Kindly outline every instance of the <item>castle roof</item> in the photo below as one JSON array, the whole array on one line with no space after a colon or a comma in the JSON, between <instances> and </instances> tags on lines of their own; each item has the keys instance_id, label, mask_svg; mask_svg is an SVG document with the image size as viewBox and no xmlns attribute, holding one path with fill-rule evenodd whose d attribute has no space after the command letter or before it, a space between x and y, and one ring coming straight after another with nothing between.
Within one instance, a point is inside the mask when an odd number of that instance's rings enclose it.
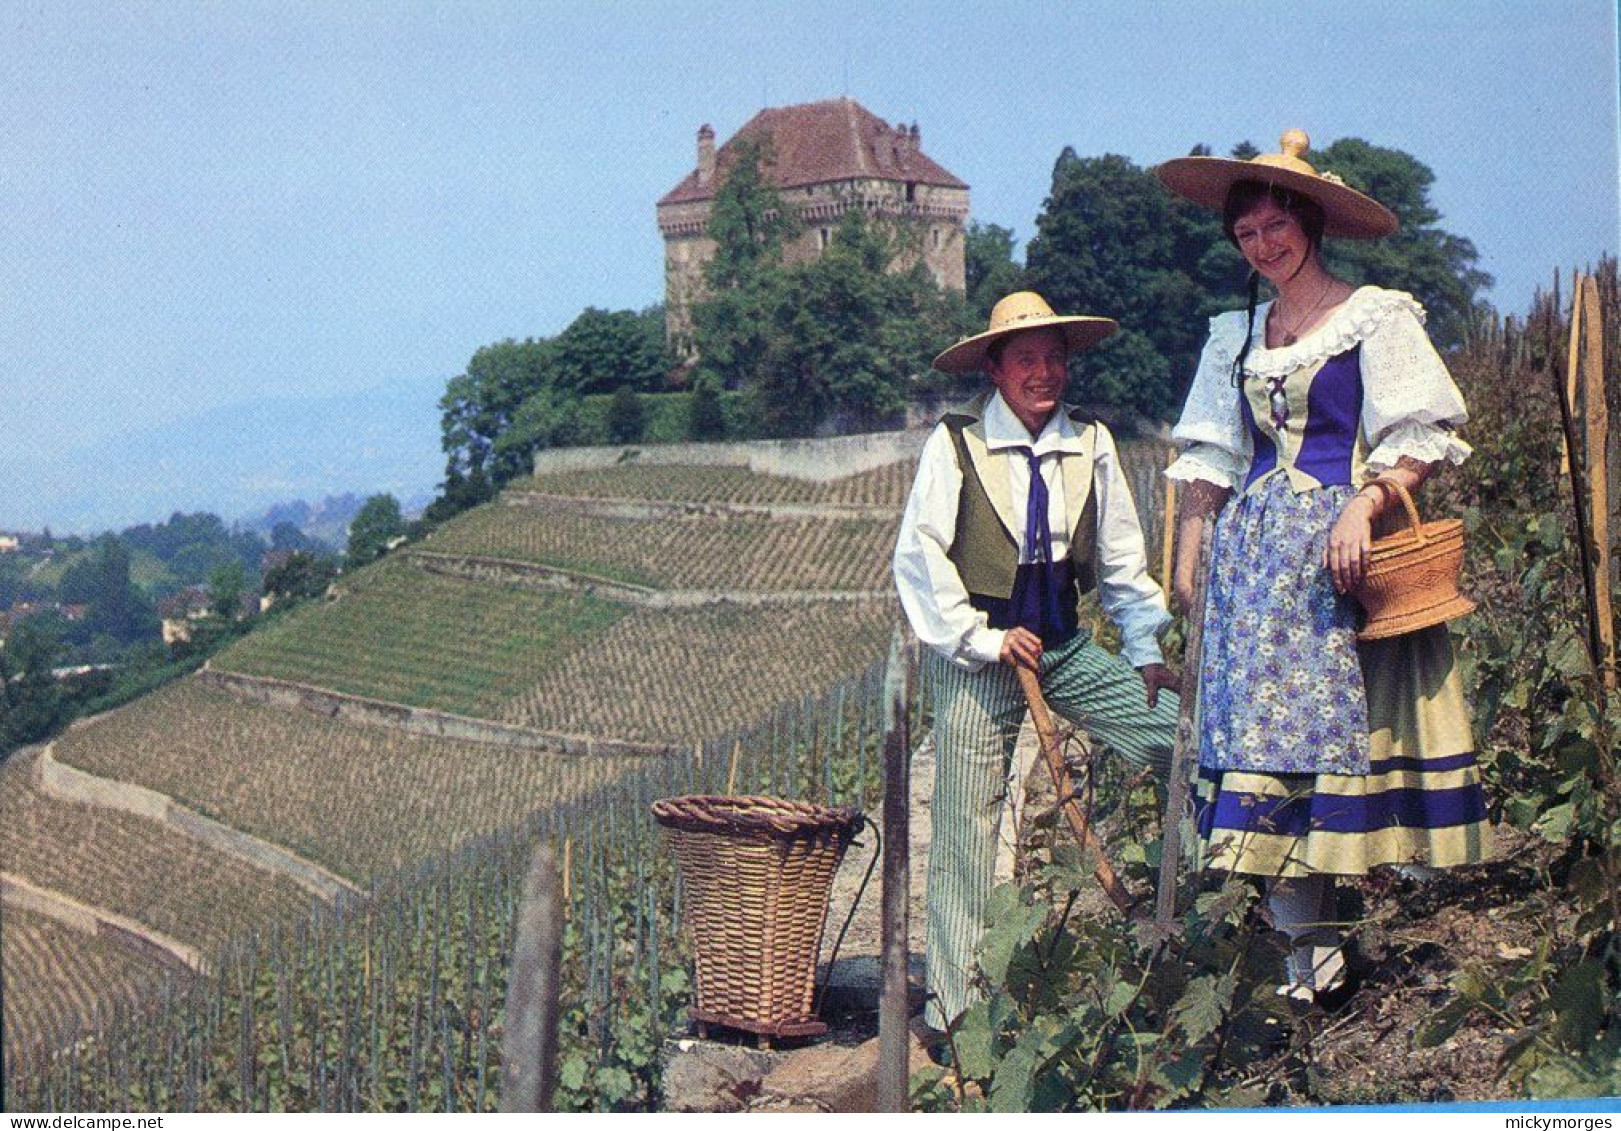
<instances>
[{"instance_id":1,"label":"castle roof","mask_svg":"<svg viewBox=\"0 0 1621 1131\"><path fill-rule=\"evenodd\" d=\"M850 98L761 110L716 152L716 175L704 181L696 168L657 203L664 205L712 199L736 155L736 143L743 138L769 143L772 160L764 171L770 184L779 189L859 179L891 180L965 189L969 186L920 151L916 127L890 126Z\"/></svg>"}]
</instances>

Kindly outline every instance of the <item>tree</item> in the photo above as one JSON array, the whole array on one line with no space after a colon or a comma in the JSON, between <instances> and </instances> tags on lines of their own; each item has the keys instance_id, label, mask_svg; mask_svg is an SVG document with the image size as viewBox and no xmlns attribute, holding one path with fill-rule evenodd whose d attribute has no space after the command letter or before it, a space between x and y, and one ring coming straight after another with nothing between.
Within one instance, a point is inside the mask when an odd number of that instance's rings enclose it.
<instances>
[{"instance_id":1,"label":"tree","mask_svg":"<svg viewBox=\"0 0 1621 1131\"><path fill-rule=\"evenodd\" d=\"M643 410L640 396L632 386L627 384L619 387L612 396L607 417L607 429L610 441L614 443L633 443L641 439L644 426Z\"/></svg>"},{"instance_id":2,"label":"tree","mask_svg":"<svg viewBox=\"0 0 1621 1131\"><path fill-rule=\"evenodd\" d=\"M791 266L761 267L748 279L694 307L699 334L701 376L747 391L750 415L761 432L771 436L808 435L836 414L842 426L859 430L883 425L903 408L914 376L926 372L933 353L956 334L961 322L960 304L940 290L916 257L915 233L904 223L852 209L844 214L827 250L816 260Z\"/></svg>"},{"instance_id":3,"label":"tree","mask_svg":"<svg viewBox=\"0 0 1621 1131\"><path fill-rule=\"evenodd\" d=\"M0 645L0 754L48 735L69 713L53 672L61 651L58 641L30 619L14 626Z\"/></svg>"},{"instance_id":4,"label":"tree","mask_svg":"<svg viewBox=\"0 0 1621 1131\"><path fill-rule=\"evenodd\" d=\"M762 139L739 138L730 143L732 163L717 191L711 210L708 232L716 251L705 267L706 283L715 291L742 285L758 272L780 267L782 251L803 229L796 212L785 205L765 174L773 157L769 136Z\"/></svg>"},{"instance_id":5,"label":"tree","mask_svg":"<svg viewBox=\"0 0 1621 1131\"><path fill-rule=\"evenodd\" d=\"M384 554L393 540L404 536L406 527L398 501L390 494L379 494L368 497L350 526L345 566L350 570L375 560Z\"/></svg>"},{"instance_id":6,"label":"tree","mask_svg":"<svg viewBox=\"0 0 1621 1131\"><path fill-rule=\"evenodd\" d=\"M551 362L546 375L551 386L562 392L578 395L607 393L628 385L633 391L655 392L662 388L670 365L665 353L663 309L656 305L639 313L628 310L610 311L588 306L553 342Z\"/></svg>"},{"instance_id":7,"label":"tree","mask_svg":"<svg viewBox=\"0 0 1621 1131\"><path fill-rule=\"evenodd\" d=\"M150 601L133 585L130 573L131 557L129 548L118 535L106 534L97 539L89 555L68 567L58 587L58 598L63 604L88 606L85 618L71 631L75 640L82 643L100 634L125 643L158 634L159 623Z\"/></svg>"},{"instance_id":8,"label":"tree","mask_svg":"<svg viewBox=\"0 0 1621 1131\"><path fill-rule=\"evenodd\" d=\"M230 622L238 619L247 587L245 571L239 562L231 562L218 567L209 577L210 609L213 614L225 621Z\"/></svg>"},{"instance_id":9,"label":"tree","mask_svg":"<svg viewBox=\"0 0 1621 1131\"><path fill-rule=\"evenodd\" d=\"M335 565L330 558L305 551L293 551L265 573L263 587L265 594L281 601L305 599L321 595L330 586L336 575Z\"/></svg>"},{"instance_id":10,"label":"tree","mask_svg":"<svg viewBox=\"0 0 1621 1131\"><path fill-rule=\"evenodd\" d=\"M463 374L451 379L440 402L442 447L447 456L446 478L469 482L490 481L499 484L522 470L521 459L513 462L510 450L498 458L495 445L525 401L551 384L550 377L555 360L555 346L549 340L507 340L477 349Z\"/></svg>"},{"instance_id":11,"label":"tree","mask_svg":"<svg viewBox=\"0 0 1621 1131\"><path fill-rule=\"evenodd\" d=\"M965 291L969 315L977 328L983 328L995 303L1007 295L1024 288L1022 268L1012 259L1015 240L1013 231L993 224L981 224L976 221L970 224L965 241Z\"/></svg>"},{"instance_id":12,"label":"tree","mask_svg":"<svg viewBox=\"0 0 1621 1131\"><path fill-rule=\"evenodd\" d=\"M689 401L689 417L688 434L690 439L696 441L709 441L725 438L726 424L716 381L706 377L695 382Z\"/></svg>"}]
</instances>

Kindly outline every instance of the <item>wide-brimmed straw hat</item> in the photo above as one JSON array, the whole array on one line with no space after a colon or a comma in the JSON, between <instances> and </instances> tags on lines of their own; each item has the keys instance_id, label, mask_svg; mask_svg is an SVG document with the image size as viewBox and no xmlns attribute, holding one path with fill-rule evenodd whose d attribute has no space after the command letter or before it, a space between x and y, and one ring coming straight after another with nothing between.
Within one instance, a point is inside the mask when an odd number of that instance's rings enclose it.
<instances>
[{"instance_id":1,"label":"wide-brimmed straw hat","mask_svg":"<svg viewBox=\"0 0 1621 1131\"><path fill-rule=\"evenodd\" d=\"M1280 153L1259 155L1249 160L1201 156L1178 158L1162 163L1153 172L1168 189L1195 202L1220 211L1224 208L1228 192L1236 182L1249 180L1284 187L1306 195L1322 207L1325 214L1325 236L1373 240L1396 232L1399 223L1395 214L1374 199L1348 186L1334 173L1320 173L1302 157L1311 144L1306 132L1294 128L1281 135Z\"/></svg>"},{"instance_id":2,"label":"wide-brimmed straw hat","mask_svg":"<svg viewBox=\"0 0 1621 1131\"><path fill-rule=\"evenodd\" d=\"M988 330L964 339L939 354L932 363L935 370L955 374L969 373L983 368L988 347L998 339L1018 332L1049 327L1061 329L1071 351L1088 348L1118 330L1118 324L1113 318L1085 315L1057 316L1043 297L1033 291L1021 291L1009 295L998 301L991 311Z\"/></svg>"}]
</instances>

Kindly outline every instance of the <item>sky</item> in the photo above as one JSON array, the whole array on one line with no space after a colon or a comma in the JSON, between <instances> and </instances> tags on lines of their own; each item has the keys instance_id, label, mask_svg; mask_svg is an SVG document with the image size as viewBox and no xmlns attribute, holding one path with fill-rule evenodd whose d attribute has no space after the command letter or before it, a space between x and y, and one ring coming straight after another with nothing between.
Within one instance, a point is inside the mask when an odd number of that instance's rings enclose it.
<instances>
[{"instance_id":1,"label":"sky","mask_svg":"<svg viewBox=\"0 0 1621 1131\"><path fill-rule=\"evenodd\" d=\"M1320 146L1348 135L1413 153L1436 173L1432 196L1447 229L1474 240L1500 310L1523 311L1536 287L1618 248L1616 7L1611 0L1280 2L1097 0L1089 3L835 2L368 3L361 0L177 3L0 0L0 421L0 528L92 522L94 511L61 512L59 492L117 494L117 467L145 442L174 444L176 422L260 419L262 403L369 404L419 423L398 439L398 484L438 474L436 396L482 344L558 333L585 307L640 308L662 300L663 267L653 203L695 165L695 131L707 121L723 141L761 108L849 95L886 120L920 123L923 150L970 185L972 218L1031 235L1058 152L1119 153L1146 167L1205 142L1221 153L1243 139L1272 150L1284 128L1303 127ZM166 454L185 506L224 496L217 469L188 476L184 447ZM293 492L307 480L247 466L242 474ZM274 451L276 437L255 436L243 451ZM331 490L368 491L370 483L330 482Z\"/></svg>"}]
</instances>

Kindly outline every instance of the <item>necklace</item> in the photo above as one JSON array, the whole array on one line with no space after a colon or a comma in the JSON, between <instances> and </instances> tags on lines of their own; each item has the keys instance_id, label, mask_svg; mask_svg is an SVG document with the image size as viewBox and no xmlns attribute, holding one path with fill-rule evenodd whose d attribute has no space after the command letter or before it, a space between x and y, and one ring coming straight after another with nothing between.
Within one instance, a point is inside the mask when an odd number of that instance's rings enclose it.
<instances>
[{"instance_id":1,"label":"necklace","mask_svg":"<svg viewBox=\"0 0 1621 1131\"><path fill-rule=\"evenodd\" d=\"M1282 334L1281 345L1285 347L1295 344L1298 339L1298 332L1321 307L1329 294L1334 288L1334 279L1329 279L1320 292L1316 300L1303 316L1295 320L1293 328L1286 328ZM1280 307L1275 303L1269 312L1269 318L1278 313Z\"/></svg>"}]
</instances>

